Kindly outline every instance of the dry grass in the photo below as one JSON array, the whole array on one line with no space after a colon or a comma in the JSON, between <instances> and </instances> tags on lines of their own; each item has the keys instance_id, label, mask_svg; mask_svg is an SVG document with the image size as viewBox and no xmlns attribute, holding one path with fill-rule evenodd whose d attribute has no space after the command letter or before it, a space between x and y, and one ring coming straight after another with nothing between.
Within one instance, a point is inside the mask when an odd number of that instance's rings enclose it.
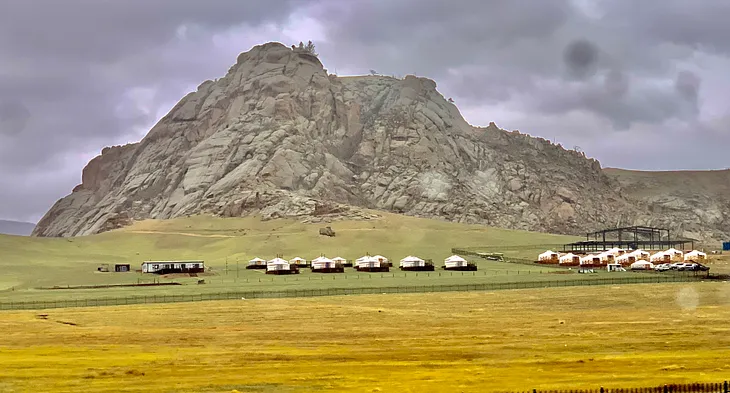
<instances>
[{"instance_id":1,"label":"dry grass","mask_svg":"<svg viewBox=\"0 0 730 393\"><path fill-rule=\"evenodd\" d=\"M492 391L609 386L640 386L674 382L723 380L730 371L730 283L699 283L613 287L571 288L475 293L447 293L397 296L385 295L250 301L237 301L79 309L49 310L44 320L35 312L7 312L0 319L0 389L4 392L46 391L61 392L298 392L321 391L382 392Z\"/></svg>"}]
</instances>

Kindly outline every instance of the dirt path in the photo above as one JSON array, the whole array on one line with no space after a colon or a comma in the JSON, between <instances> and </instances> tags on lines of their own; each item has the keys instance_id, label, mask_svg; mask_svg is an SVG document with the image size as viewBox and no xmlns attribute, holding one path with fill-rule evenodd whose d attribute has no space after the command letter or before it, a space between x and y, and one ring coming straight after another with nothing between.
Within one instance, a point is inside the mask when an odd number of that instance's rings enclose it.
<instances>
[{"instance_id":1,"label":"dirt path","mask_svg":"<svg viewBox=\"0 0 730 393\"><path fill-rule=\"evenodd\" d=\"M150 234L157 234L176 235L196 237L215 238L233 238L238 236L229 235L215 234L210 235L180 232L151 231L146 231L135 230L131 231L125 231L129 233Z\"/></svg>"}]
</instances>

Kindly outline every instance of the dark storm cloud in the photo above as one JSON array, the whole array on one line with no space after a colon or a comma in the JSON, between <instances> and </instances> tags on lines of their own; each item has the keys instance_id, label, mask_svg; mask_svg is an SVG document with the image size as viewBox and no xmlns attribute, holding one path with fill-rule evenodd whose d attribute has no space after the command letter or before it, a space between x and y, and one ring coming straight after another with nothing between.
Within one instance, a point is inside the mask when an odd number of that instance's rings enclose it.
<instances>
[{"instance_id":1,"label":"dark storm cloud","mask_svg":"<svg viewBox=\"0 0 730 393\"><path fill-rule=\"evenodd\" d=\"M599 52L598 48L592 43L589 41L580 39L569 43L564 50L563 58L569 72L574 76L581 78L588 76L594 72L598 60Z\"/></svg>"},{"instance_id":2,"label":"dark storm cloud","mask_svg":"<svg viewBox=\"0 0 730 393\"><path fill-rule=\"evenodd\" d=\"M417 73L435 79L443 92L458 99L461 105L511 103L509 108L527 113L541 112L552 115L574 111L587 111L610 122L615 129L626 129L637 123L647 122L656 125L672 120L691 121L698 115L697 103L701 78L696 74L676 72L677 62L691 61L694 51L707 47L722 48L729 29L723 21L730 19L730 7L718 2L698 2L674 1L667 2L601 1L453 1L403 1L394 3L376 0L369 2L346 1L322 3L319 15L330 36L337 38L322 47L321 53L359 72L371 67L387 74ZM705 15L712 20L704 24Z\"/></svg>"},{"instance_id":3,"label":"dark storm cloud","mask_svg":"<svg viewBox=\"0 0 730 393\"><path fill-rule=\"evenodd\" d=\"M249 49L250 45L234 48L216 48L211 39L212 35L240 25L257 26L286 21L294 8L304 2L289 0L250 1L228 0L198 1L194 0L116 1L86 0L5 0L0 6L0 188L4 189L0 202L0 217L24 219L41 214L58 198L68 193L80 178L80 162L107 145L138 139L139 129L156 121L158 109L174 104L192 86L196 86L205 79L222 76L235 59L236 53ZM150 90L151 99L140 108L131 93L136 89ZM48 181L49 173L54 180L60 177L65 181ZM13 201L8 195L13 190Z\"/></svg>"}]
</instances>

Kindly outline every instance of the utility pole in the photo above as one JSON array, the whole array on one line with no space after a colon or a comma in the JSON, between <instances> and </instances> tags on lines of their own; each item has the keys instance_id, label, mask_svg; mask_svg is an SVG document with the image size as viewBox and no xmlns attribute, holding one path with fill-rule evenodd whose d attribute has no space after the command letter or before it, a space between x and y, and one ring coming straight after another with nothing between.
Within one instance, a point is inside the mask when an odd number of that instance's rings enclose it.
<instances>
[{"instance_id":1,"label":"utility pole","mask_svg":"<svg viewBox=\"0 0 730 393\"><path fill-rule=\"evenodd\" d=\"M236 277L239 278L239 259L240 258L236 257L236 269L237 267L236 272L237 272Z\"/></svg>"},{"instance_id":2,"label":"utility pole","mask_svg":"<svg viewBox=\"0 0 730 393\"><path fill-rule=\"evenodd\" d=\"M225 263L225 275L227 275L228 269L228 259L226 256Z\"/></svg>"}]
</instances>

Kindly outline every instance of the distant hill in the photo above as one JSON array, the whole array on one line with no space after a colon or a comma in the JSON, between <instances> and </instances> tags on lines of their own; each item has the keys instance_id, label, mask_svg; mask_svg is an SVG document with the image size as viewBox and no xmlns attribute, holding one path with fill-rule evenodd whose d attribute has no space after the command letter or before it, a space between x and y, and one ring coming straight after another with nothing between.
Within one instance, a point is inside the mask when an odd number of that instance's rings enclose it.
<instances>
[{"instance_id":1,"label":"distant hill","mask_svg":"<svg viewBox=\"0 0 730 393\"><path fill-rule=\"evenodd\" d=\"M25 236L29 236L32 232L35 227L35 224L24 222L13 221L5 220L0 220L0 234L19 235Z\"/></svg>"}]
</instances>

